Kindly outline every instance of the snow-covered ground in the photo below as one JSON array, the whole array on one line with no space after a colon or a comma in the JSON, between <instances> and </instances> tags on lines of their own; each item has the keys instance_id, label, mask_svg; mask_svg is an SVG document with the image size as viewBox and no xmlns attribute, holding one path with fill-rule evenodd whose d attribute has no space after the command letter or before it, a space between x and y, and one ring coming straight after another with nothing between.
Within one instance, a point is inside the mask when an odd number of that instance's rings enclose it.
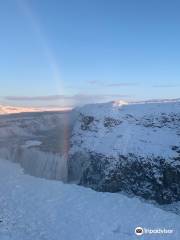
<instances>
[{"instance_id":1,"label":"snow-covered ground","mask_svg":"<svg viewBox=\"0 0 180 240\"><path fill-rule=\"evenodd\" d=\"M42 144L42 142L41 141L33 140L30 140L26 141L24 145L22 146L26 148L27 148L35 146L38 146Z\"/></svg>"},{"instance_id":2,"label":"snow-covered ground","mask_svg":"<svg viewBox=\"0 0 180 240\"><path fill-rule=\"evenodd\" d=\"M70 152L75 152L81 149L116 157L119 153L124 155L130 153L143 156L160 156L166 158L177 157L177 153L170 148L173 146L178 146L180 140L179 136L180 128L180 100L174 100L168 101L163 100L161 101L156 101L127 103L122 101L119 101L102 104L90 104L77 109L80 115L80 119L75 125L72 141L76 142ZM91 122L87 123L85 122L90 120Z\"/></svg>"},{"instance_id":3,"label":"snow-covered ground","mask_svg":"<svg viewBox=\"0 0 180 240\"><path fill-rule=\"evenodd\" d=\"M63 107L53 107L49 108L45 107L20 107L14 106L2 105L1 103L0 108L0 115L9 114L13 114L27 112L25 113L30 112L35 112L52 111L67 111L72 109L68 107L61 108Z\"/></svg>"},{"instance_id":4,"label":"snow-covered ground","mask_svg":"<svg viewBox=\"0 0 180 240\"><path fill-rule=\"evenodd\" d=\"M144 203L136 198L129 198L121 194L103 193L99 193L89 189L80 186L64 184L58 181L51 181L30 176L24 174L22 169L18 165L6 160L0 160L0 240L123 240L146 239L164 239L180 240L180 217L175 214L161 210L150 204ZM152 234L145 234L140 237L135 235L134 228L138 226L150 229L165 228L175 231L171 234L160 234L156 235Z\"/></svg>"}]
</instances>

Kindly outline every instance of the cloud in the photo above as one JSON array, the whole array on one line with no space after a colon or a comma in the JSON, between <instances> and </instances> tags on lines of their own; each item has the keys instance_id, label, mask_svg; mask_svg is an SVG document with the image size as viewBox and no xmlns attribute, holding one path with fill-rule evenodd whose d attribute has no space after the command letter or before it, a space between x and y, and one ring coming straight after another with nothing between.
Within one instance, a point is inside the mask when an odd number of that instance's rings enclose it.
<instances>
[{"instance_id":1,"label":"cloud","mask_svg":"<svg viewBox=\"0 0 180 240\"><path fill-rule=\"evenodd\" d=\"M139 85L138 83L134 83L128 82L130 83L126 82L112 83L104 83L101 81L93 80L88 82L90 83L88 84L101 86L108 87L124 87L135 86Z\"/></svg>"},{"instance_id":2,"label":"cloud","mask_svg":"<svg viewBox=\"0 0 180 240\"><path fill-rule=\"evenodd\" d=\"M172 88L176 87L180 87L180 84L165 84L163 85L153 85L154 88L171 88L172 86Z\"/></svg>"},{"instance_id":3,"label":"cloud","mask_svg":"<svg viewBox=\"0 0 180 240\"><path fill-rule=\"evenodd\" d=\"M7 96L6 95L5 100L16 101L46 101L63 100L83 100L96 98L97 99L102 99L108 97L125 97L128 95L112 94L100 94L96 95L82 94L78 94L74 95L55 95L37 96Z\"/></svg>"},{"instance_id":4,"label":"cloud","mask_svg":"<svg viewBox=\"0 0 180 240\"><path fill-rule=\"evenodd\" d=\"M112 84L108 84L105 86L110 87L125 87L132 86L136 86L139 84L135 83L114 83Z\"/></svg>"},{"instance_id":5,"label":"cloud","mask_svg":"<svg viewBox=\"0 0 180 240\"><path fill-rule=\"evenodd\" d=\"M97 84L101 84L101 82L97 80L92 80L87 82L90 84L94 84L92 85L96 84L99 85Z\"/></svg>"},{"instance_id":6,"label":"cloud","mask_svg":"<svg viewBox=\"0 0 180 240\"><path fill-rule=\"evenodd\" d=\"M44 104L49 105L49 103L55 104L54 103L65 106L72 106L83 105L89 103L94 103L110 101L118 99L126 98L130 97L128 95L116 94L98 94L94 95L86 94L78 94L74 95L58 95L38 96L7 96L4 98L6 101L15 102L32 103L37 103L41 102Z\"/></svg>"},{"instance_id":7,"label":"cloud","mask_svg":"<svg viewBox=\"0 0 180 240\"><path fill-rule=\"evenodd\" d=\"M5 98L6 100L15 101L52 101L57 100L64 99L66 98L67 100L67 96L61 95L49 95L45 96L6 96Z\"/></svg>"}]
</instances>

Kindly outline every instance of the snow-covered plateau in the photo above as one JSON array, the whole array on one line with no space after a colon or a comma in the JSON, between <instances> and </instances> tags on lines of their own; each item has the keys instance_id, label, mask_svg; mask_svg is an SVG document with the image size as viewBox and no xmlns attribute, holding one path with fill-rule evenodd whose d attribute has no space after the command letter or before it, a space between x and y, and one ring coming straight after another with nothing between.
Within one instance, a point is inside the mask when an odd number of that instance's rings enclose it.
<instances>
[{"instance_id":1,"label":"snow-covered plateau","mask_svg":"<svg viewBox=\"0 0 180 240\"><path fill-rule=\"evenodd\" d=\"M136 198L129 198L121 194L115 193L101 193L76 185L64 184L59 181L52 181L40 178L37 178L24 174L22 170L17 164L11 163L5 160L0 160L0 239L3 240L112 240L159 239L163 240L168 239L179 240L180 232L180 217L175 214L161 210L153 205L142 202ZM140 237L135 235L134 231L136 227L141 227L155 231L167 229L172 233L160 234L153 233L145 234Z\"/></svg>"},{"instance_id":2,"label":"snow-covered plateau","mask_svg":"<svg viewBox=\"0 0 180 240\"><path fill-rule=\"evenodd\" d=\"M180 239L180 112L180 100L167 101L159 101L128 103L121 101L99 104L93 104L80 107L68 112L41 112L0 115L0 158L5 160L0 160L0 240L82 240L86 239L95 240L120 240L140 238L134 234L134 228L140 226L146 229L168 229L174 231L170 234L144 234L140 239Z\"/></svg>"},{"instance_id":3,"label":"snow-covered plateau","mask_svg":"<svg viewBox=\"0 0 180 240\"><path fill-rule=\"evenodd\" d=\"M82 185L87 186L99 191L115 192L122 191L140 196L146 199L150 199L162 204L170 203L180 200L180 101L175 101L149 102L141 103L143 102L129 104L122 102L113 102L105 104L101 104L87 105L76 110L78 113L78 118L74 127L71 140L71 148L69 154L68 162L69 180L75 181Z\"/></svg>"}]
</instances>

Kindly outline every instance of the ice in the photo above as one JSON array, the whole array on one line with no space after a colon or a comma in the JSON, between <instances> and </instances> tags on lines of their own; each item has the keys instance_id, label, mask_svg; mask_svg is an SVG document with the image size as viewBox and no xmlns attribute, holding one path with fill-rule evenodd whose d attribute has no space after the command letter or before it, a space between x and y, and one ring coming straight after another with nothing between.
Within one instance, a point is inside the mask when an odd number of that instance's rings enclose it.
<instances>
[{"instance_id":1,"label":"ice","mask_svg":"<svg viewBox=\"0 0 180 240\"><path fill-rule=\"evenodd\" d=\"M26 141L26 143L21 147L30 148L28 147L38 146L42 144L42 142L41 141L33 140L30 140Z\"/></svg>"}]
</instances>

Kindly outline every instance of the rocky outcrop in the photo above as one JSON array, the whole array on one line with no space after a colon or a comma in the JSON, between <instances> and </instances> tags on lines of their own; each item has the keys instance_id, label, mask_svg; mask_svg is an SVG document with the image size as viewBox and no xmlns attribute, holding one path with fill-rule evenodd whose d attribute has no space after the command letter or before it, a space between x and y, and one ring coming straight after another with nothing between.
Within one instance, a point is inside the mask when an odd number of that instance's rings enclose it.
<instances>
[{"instance_id":1,"label":"rocky outcrop","mask_svg":"<svg viewBox=\"0 0 180 240\"><path fill-rule=\"evenodd\" d=\"M154 200L160 204L165 204L174 202L180 200L180 102L175 102L120 105L114 103L90 105L77 110L79 114L73 132L68 162L68 171L69 181L75 181L84 186L90 187L98 191L116 192L122 191L142 197L146 199Z\"/></svg>"},{"instance_id":2,"label":"rocky outcrop","mask_svg":"<svg viewBox=\"0 0 180 240\"><path fill-rule=\"evenodd\" d=\"M156 201L161 204L171 203L180 200L180 165L175 165L172 163L168 163L165 159L158 157L152 157L148 159L143 157L132 154L128 154L127 156L119 155L117 159L110 158L100 154L90 153L90 163L88 167L84 169L82 176L81 176L79 184L92 188L98 191L115 192L122 191L142 197L146 199L151 199ZM112 169L112 161L116 162Z\"/></svg>"}]
</instances>

